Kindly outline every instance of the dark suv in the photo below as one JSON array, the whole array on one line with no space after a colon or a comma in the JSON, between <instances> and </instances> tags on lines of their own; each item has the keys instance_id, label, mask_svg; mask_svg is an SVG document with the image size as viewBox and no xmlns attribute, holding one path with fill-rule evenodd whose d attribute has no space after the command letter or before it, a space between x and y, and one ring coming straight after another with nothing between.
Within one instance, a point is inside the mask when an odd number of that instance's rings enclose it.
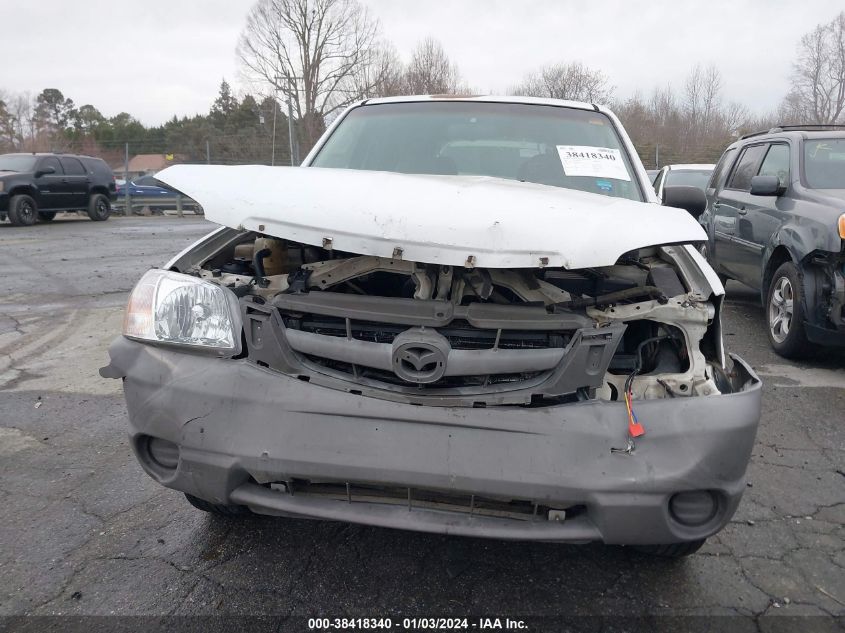
<instances>
[{"instance_id":1,"label":"dark suv","mask_svg":"<svg viewBox=\"0 0 845 633\"><path fill-rule=\"evenodd\" d=\"M714 171L706 189L707 207L700 220L708 234L708 243L701 249L721 277L734 279L760 291L767 319L769 339L776 352L785 357L804 356L814 344L845 345L845 170L845 126L781 126L770 130L745 136L727 148Z\"/></svg>"},{"instance_id":2,"label":"dark suv","mask_svg":"<svg viewBox=\"0 0 845 633\"><path fill-rule=\"evenodd\" d=\"M0 154L0 222L7 216L13 225L25 226L34 224L37 220L52 221L58 211L74 211L85 210L91 219L97 221L107 220L111 211L111 201L115 198L116 186L112 171L102 159L68 154Z\"/></svg>"}]
</instances>

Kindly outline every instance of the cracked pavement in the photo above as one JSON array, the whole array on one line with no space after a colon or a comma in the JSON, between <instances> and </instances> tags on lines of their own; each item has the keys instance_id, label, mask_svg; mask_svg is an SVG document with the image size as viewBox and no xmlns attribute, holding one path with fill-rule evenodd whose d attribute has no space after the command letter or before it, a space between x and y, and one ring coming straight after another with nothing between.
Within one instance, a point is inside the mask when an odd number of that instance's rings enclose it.
<instances>
[{"instance_id":1,"label":"cracked pavement","mask_svg":"<svg viewBox=\"0 0 845 633\"><path fill-rule=\"evenodd\" d=\"M577 546L454 538L335 523L261 518L234 520L211 517L190 507L181 495L153 483L135 462L126 439L125 410L119 381L101 379L96 370L107 362L106 346L119 331L127 293L146 268L159 264L214 227L200 218L114 218L102 224L72 217L24 229L0 223L0 297L0 544L0 615L111 614L252 614L351 617L490 614L553 615L654 615L839 616L808 619L819 630L842 630L845 607L845 354L823 354L801 364L783 360L772 353L763 330L763 312L755 293L731 282L724 321L727 347L749 361L764 379L763 415L748 477L749 487L734 520L693 558L673 562L651 559L621 547ZM748 630L778 630L778 618L762 617Z\"/></svg>"}]
</instances>

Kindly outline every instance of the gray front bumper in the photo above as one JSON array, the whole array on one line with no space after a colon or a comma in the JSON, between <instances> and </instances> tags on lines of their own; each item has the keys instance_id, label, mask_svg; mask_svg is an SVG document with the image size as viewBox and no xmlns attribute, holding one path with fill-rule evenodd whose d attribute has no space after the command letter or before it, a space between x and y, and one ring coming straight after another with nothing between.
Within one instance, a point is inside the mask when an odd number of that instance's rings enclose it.
<instances>
[{"instance_id":1,"label":"gray front bumper","mask_svg":"<svg viewBox=\"0 0 845 633\"><path fill-rule=\"evenodd\" d=\"M147 472L164 485L219 504L244 504L261 513L296 515L426 531L510 539L656 544L693 540L718 532L733 515L746 485L744 479L760 415L760 381L740 359L734 358L745 387L730 395L637 401L636 411L647 432L630 455L610 452L626 446L627 426L624 404L596 401L536 408L502 406L483 409L415 406L381 400L318 386L239 360L218 359L134 342L121 337L110 348L111 364L102 371L104 376L124 379L133 449ZM556 507L584 505L587 512L561 522L473 516L436 510L293 496L256 484L296 478L407 487L499 498L522 499ZM667 504L674 493L697 490L712 490L720 500L719 516L699 528L685 527L671 517ZM162 438L180 445L178 466L169 472L156 467L141 448L146 437Z\"/></svg>"}]
</instances>

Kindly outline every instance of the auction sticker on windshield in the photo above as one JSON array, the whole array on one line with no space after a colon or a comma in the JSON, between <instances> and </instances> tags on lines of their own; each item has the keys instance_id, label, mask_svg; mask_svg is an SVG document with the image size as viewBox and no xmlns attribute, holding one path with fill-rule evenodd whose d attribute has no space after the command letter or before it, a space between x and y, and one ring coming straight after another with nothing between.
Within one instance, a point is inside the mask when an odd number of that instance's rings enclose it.
<instances>
[{"instance_id":1,"label":"auction sticker on windshield","mask_svg":"<svg viewBox=\"0 0 845 633\"><path fill-rule=\"evenodd\" d=\"M630 177L625 166L619 149L602 148L589 146L574 146L558 145L557 148L565 175L570 176L579 176L607 178L630 181Z\"/></svg>"}]
</instances>

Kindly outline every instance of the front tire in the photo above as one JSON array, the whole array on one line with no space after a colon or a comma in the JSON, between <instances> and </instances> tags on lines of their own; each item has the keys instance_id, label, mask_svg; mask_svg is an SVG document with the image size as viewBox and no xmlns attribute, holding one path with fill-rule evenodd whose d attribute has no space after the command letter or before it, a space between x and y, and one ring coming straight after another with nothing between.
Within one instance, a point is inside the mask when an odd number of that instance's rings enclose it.
<instances>
[{"instance_id":1,"label":"front tire","mask_svg":"<svg viewBox=\"0 0 845 633\"><path fill-rule=\"evenodd\" d=\"M683 558L691 555L698 551L704 544L707 539L698 539L700 540L662 545L645 545L633 546L638 551L653 556L662 558L673 559Z\"/></svg>"},{"instance_id":2,"label":"front tire","mask_svg":"<svg viewBox=\"0 0 845 633\"><path fill-rule=\"evenodd\" d=\"M803 309L804 300L802 279L799 270L795 264L790 261L783 264L775 271L767 293L765 312L767 319L767 333L771 344L776 353L786 358L800 358L806 356L812 348L806 337Z\"/></svg>"},{"instance_id":3,"label":"front tire","mask_svg":"<svg viewBox=\"0 0 845 633\"><path fill-rule=\"evenodd\" d=\"M111 213L111 206L109 198L103 194L94 194L90 199L89 203L88 214L89 218L94 221L103 221L107 220Z\"/></svg>"},{"instance_id":4,"label":"front tire","mask_svg":"<svg viewBox=\"0 0 845 633\"><path fill-rule=\"evenodd\" d=\"M38 212L37 206L35 201L31 196L21 194L11 197L8 214L11 224L15 226L30 226L36 223Z\"/></svg>"}]
</instances>

